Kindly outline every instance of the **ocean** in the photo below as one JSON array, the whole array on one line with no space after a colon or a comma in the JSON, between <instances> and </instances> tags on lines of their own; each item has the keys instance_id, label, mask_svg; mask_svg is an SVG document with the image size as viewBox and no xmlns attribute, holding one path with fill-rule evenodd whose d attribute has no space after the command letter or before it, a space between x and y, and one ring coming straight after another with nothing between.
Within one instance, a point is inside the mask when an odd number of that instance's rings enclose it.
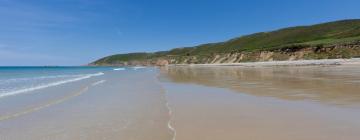
<instances>
[{"instance_id":1,"label":"ocean","mask_svg":"<svg viewBox=\"0 0 360 140\"><path fill-rule=\"evenodd\" d=\"M38 90L51 87L78 81L94 77L103 75L104 72L113 70L115 68L109 67L0 67L0 98L26 93L31 91Z\"/></svg>"}]
</instances>

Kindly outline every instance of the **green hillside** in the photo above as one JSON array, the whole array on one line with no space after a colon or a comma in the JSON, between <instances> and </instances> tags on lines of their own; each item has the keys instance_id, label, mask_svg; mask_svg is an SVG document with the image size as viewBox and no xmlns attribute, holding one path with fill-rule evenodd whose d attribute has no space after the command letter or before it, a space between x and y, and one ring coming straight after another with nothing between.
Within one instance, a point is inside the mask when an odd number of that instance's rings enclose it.
<instances>
[{"instance_id":1,"label":"green hillside","mask_svg":"<svg viewBox=\"0 0 360 140\"><path fill-rule=\"evenodd\" d=\"M360 40L360 19L355 19L353 20L344 20L331 22L308 26L291 27L269 32L261 32L232 39L224 42L205 44L193 47L181 48L176 48L169 51L150 53L140 53L120 54L107 57L98 60L93 64L99 64L106 63L110 64L115 61L121 61L140 60L156 58L167 56L207 56L215 54L242 52L251 52L265 50L272 50L284 48L299 47L305 47L313 45L319 45L339 43L345 43Z\"/></svg>"}]
</instances>

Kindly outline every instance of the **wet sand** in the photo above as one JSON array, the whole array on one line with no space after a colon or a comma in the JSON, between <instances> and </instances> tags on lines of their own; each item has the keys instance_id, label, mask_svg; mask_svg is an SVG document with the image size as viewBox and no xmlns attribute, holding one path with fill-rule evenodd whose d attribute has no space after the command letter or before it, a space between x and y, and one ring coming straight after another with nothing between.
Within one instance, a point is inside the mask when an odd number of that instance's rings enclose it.
<instances>
[{"instance_id":1,"label":"wet sand","mask_svg":"<svg viewBox=\"0 0 360 140\"><path fill-rule=\"evenodd\" d=\"M308 102L296 102L273 99L274 98L262 98L240 94L235 94L231 91L221 89L190 85L173 85L171 84L166 86L168 91L172 93L168 98L172 109L174 113L172 123L177 132L176 140L196 140L200 139L215 140L227 139L228 140L248 139L255 140L315 140L355 140L359 138L360 122L358 119L360 116L360 109L340 108L329 106L325 106L320 104Z\"/></svg>"},{"instance_id":2,"label":"wet sand","mask_svg":"<svg viewBox=\"0 0 360 140\"><path fill-rule=\"evenodd\" d=\"M247 67L225 66L192 67L184 66L169 67L166 69L162 69L163 76L161 77L169 81L177 83L186 83L202 85L213 87L225 88L230 89L236 93L244 94L248 94L256 96L264 96L277 98L287 100L311 100L315 102L342 105L360 105L360 95L358 91L360 91L360 65L356 65L344 66L341 65L337 66L312 66L290 67Z\"/></svg>"},{"instance_id":3,"label":"wet sand","mask_svg":"<svg viewBox=\"0 0 360 140\"><path fill-rule=\"evenodd\" d=\"M360 72L360 66L335 66L279 67L264 67L260 68L238 67L199 67L178 66L162 69L160 78L164 83L170 105L174 113L172 123L177 133L176 140L193 140L198 139L217 140L221 139L234 140L242 139L263 140L356 140L360 137L360 92Z\"/></svg>"},{"instance_id":4,"label":"wet sand","mask_svg":"<svg viewBox=\"0 0 360 140\"><path fill-rule=\"evenodd\" d=\"M105 71L103 75L76 82L7 97L0 99L0 140L100 140L104 139L143 140L237 140L242 139L263 140L357 140L360 136L360 90L360 65L342 65L337 66L276 67L245 67L223 66L204 66L198 67L180 66L157 69L153 68L125 69L110 71Z\"/></svg>"},{"instance_id":5,"label":"wet sand","mask_svg":"<svg viewBox=\"0 0 360 140\"><path fill-rule=\"evenodd\" d=\"M165 105L166 100L161 87L156 83L156 71L118 71L108 72L103 76L98 77L74 83L38 91L31 93L1 99L0 104L1 108L0 115L3 119L0 122L0 140L93 140L114 139L137 140L151 139L162 140L168 140L172 138L172 133L168 128L167 124L169 119L168 111ZM7 118L3 116L11 116Z\"/></svg>"}]
</instances>

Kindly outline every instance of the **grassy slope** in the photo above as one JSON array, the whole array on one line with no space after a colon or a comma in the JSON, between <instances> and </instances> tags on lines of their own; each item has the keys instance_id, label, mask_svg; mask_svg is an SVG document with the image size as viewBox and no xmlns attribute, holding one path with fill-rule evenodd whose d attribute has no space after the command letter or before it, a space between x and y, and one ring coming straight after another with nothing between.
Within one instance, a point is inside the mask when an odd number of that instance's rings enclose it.
<instances>
[{"instance_id":1,"label":"grassy slope","mask_svg":"<svg viewBox=\"0 0 360 140\"><path fill-rule=\"evenodd\" d=\"M302 26L286 28L270 32L262 32L244 36L223 42L199 45L194 47L180 48L173 49L169 51L150 53L140 53L120 54L107 57L101 59L96 61L95 64L110 63L117 61L141 60L161 57L164 56L192 56L209 55L221 53L225 53L247 51L252 51L267 50L278 49L284 47L288 47L294 45L309 45L326 44L350 42L356 40L360 40L360 19L353 20L346 20L331 22L309 26Z\"/></svg>"}]
</instances>

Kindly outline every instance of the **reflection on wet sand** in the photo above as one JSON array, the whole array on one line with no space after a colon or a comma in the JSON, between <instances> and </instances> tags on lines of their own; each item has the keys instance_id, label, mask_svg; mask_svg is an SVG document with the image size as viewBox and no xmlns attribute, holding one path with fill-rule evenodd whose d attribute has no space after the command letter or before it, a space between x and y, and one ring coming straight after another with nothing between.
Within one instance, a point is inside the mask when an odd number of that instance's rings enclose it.
<instances>
[{"instance_id":1,"label":"reflection on wet sand","mask_svg":"<svg viewBox=\"0 0 360 140\"><path fill-rule=\"evenodd\" d=\"M360 136L360 123L359 119L360 115L359 107L360 103L359 90L360 68L355 66L335 66L324 67L318 66L296 67L213 67L189 66L176 67L170 67L161 69L161 80L168 96L168 101L173 114L171 121L176 131L176 140L197 140L201 139L212 140L218 140L222 139L231 140L339 140L357 140Z\"/></svg>"},{"instance_id":2,"label":"reflection on wet sand","mask_svg":"<svg viewBox=\"0 0 360 140\"><path fill-rule=\"evenodd\" d=\"M161 78L169 80L173 82L186 83L193 83L202 85L218 87L231 89L243 93L259 96L267 96L290 100L310 100L323 103L341 105L360 105L360 66L314 66L292 67L231 67L221 66L214 67L206 66L202 67L198 66L193 67L189 66L171 66L160 70L162 74Z\"/></svg>"}]
</instances>

